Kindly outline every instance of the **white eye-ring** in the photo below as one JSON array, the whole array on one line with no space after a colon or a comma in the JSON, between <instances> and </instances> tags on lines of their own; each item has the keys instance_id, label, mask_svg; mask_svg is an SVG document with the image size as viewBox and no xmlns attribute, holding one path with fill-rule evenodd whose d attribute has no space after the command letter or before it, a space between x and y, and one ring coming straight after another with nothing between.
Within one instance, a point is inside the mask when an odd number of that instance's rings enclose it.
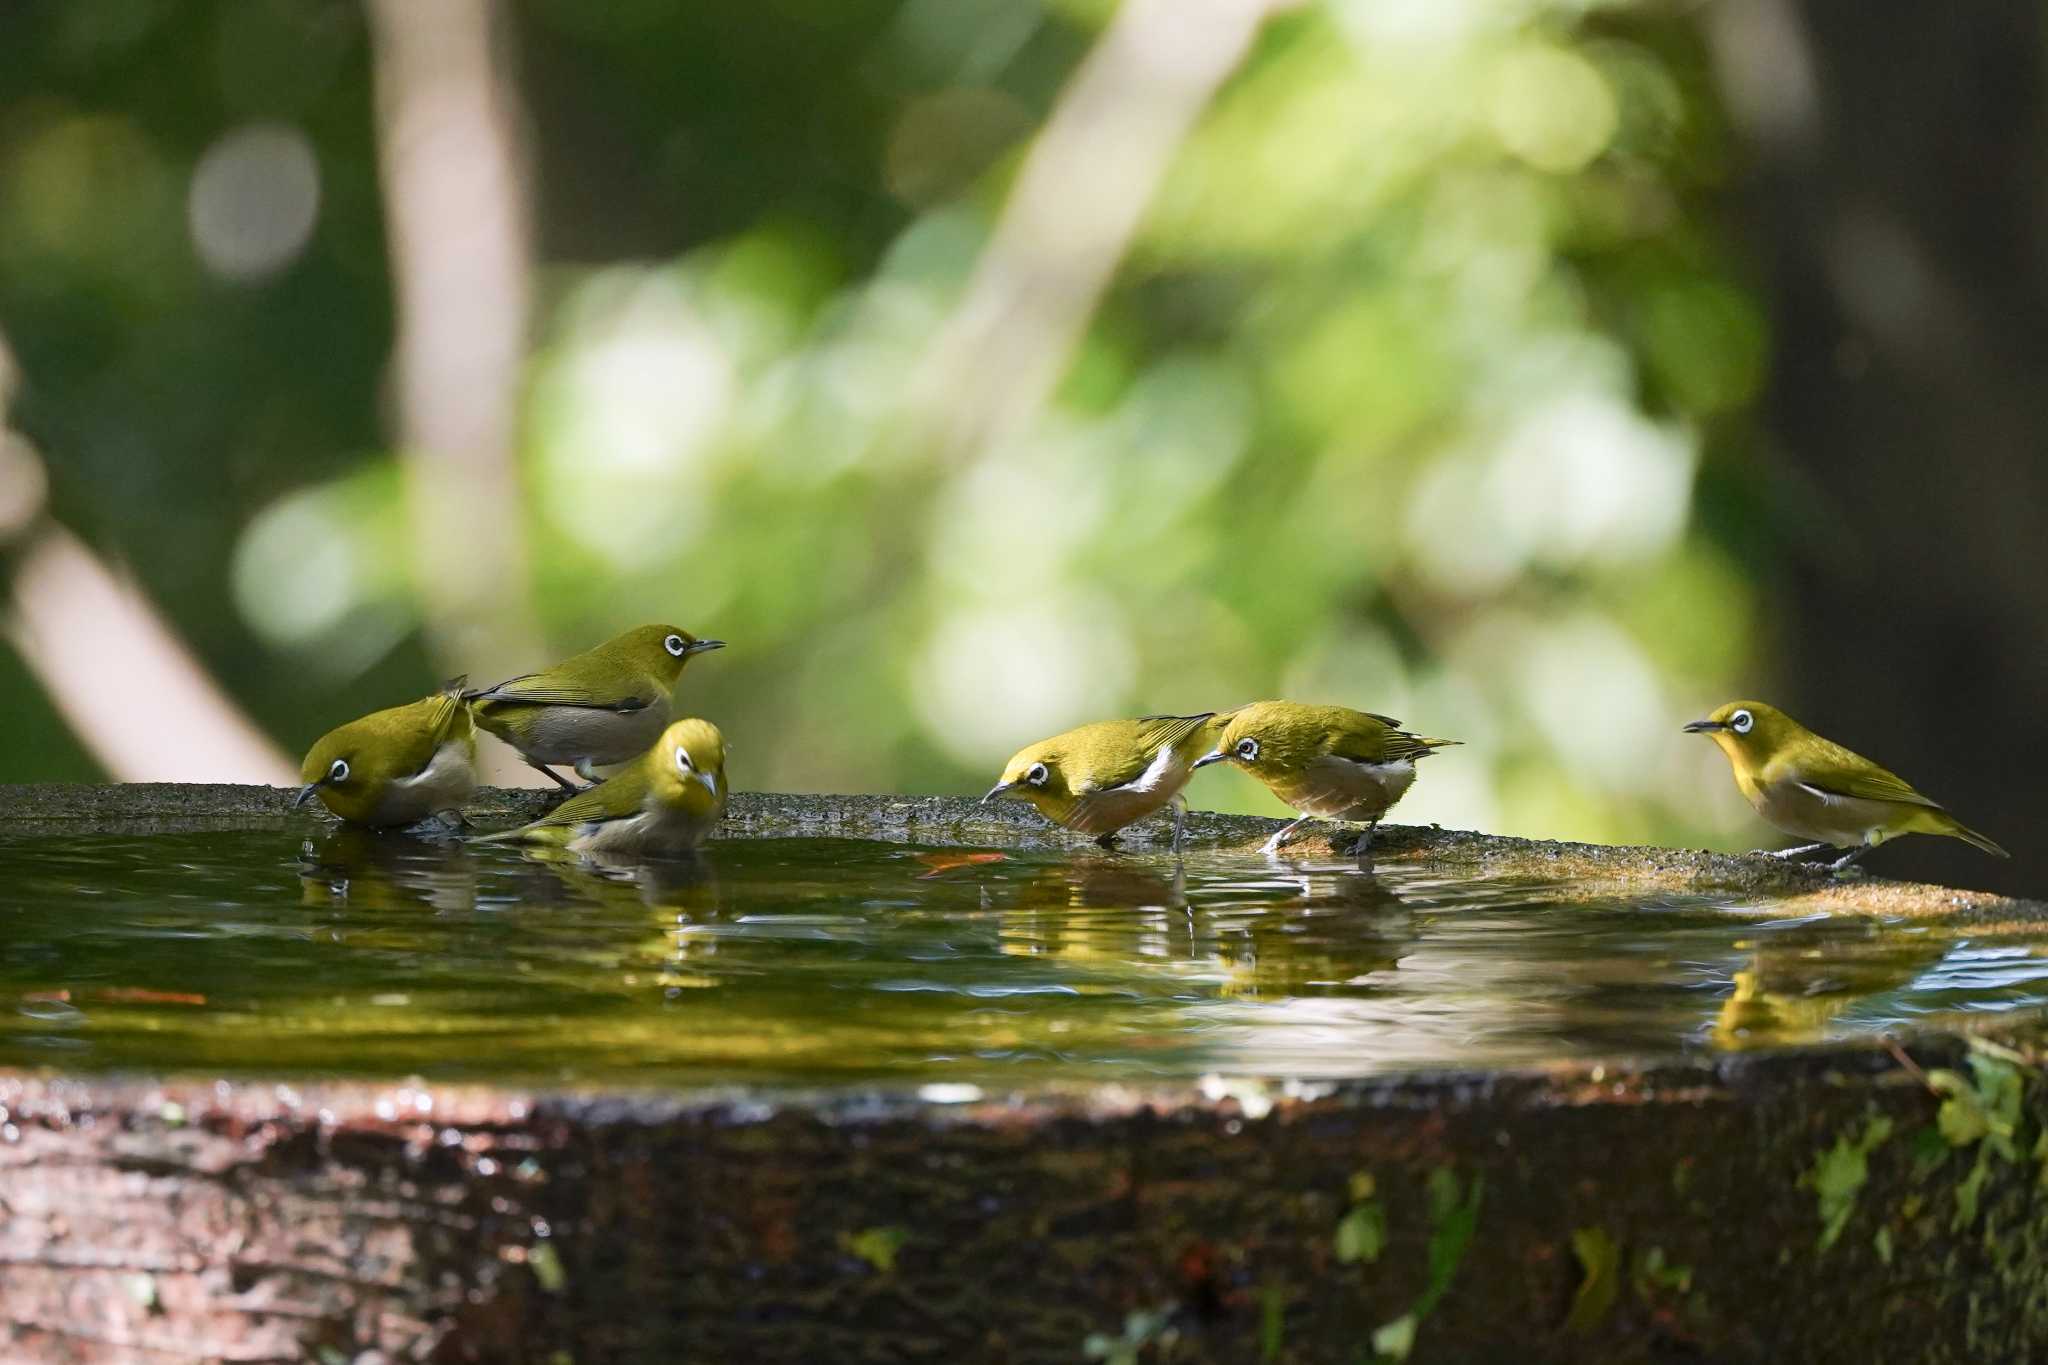
<instances>
[{"instance_id":1,"label":"white eye-ring","mask_svg":"<svg viewBox=\"0 0 2048 1365\"><path fill-rule=\"evenodd\" d=\"M346 782L350 774L350 767L345 759L336 759L329 768L328 775L328 781L334 783Z\"/></svg>"},{"instance_id":2,"label":"white eye-ring","mask_svg":"<svg viewBox=\"0 0 2048 1365\"><path fill-rule=\"evenodd\" d=\"M664 641L664 647L672 656L681 657L686 653L688 646L684 637L678 634L669 634Z\"/></svg>"},{"instance_id":3,"label":"white eye-ring","mask_svg":"<svg viewBox=\"0 0 2048 1365\"><path fill-rule=\"evenodd\" d=\"M1745 709L1739 709L1733 713L1730 719L1730 728L1739 734L1745 734L1751 731L1755 722L1751 713Z\"/></svg>"},{"instance_id":4,"label":"white eye-ring","mask_svg":"<svg viewBox=\"0 0 2048 1365\"><path fill-rule=\"evenodd\" d=\"M1255 761L1259 753L1259 742L1254 738L1248 737L1243 739L1236 745L1235 752L1237 757L1246 761Z\"/></svg>"},{"instance_id":5,"label":"white eye-ring","mask_svg":"<svg viewBox=\"0 0 2048 1365\"><path fill-rule=\"evenodd\" d=\"M1049 774L1048 768L1042 763L1033 765L1026 775L1025 782L1034 785L1042 785L1048 780Z\"/></svg>"},{"instance_id":6,"label":"white eye-ring","mask_svg":"<svg viewBox=\"0 0 2048 1365\"><path fill-rule=\"evenodd\" d=\"M694 771L694 767L685 748L678 746L674 752L674 758L679 771L687 773Z\"/></svg>"}]
</instances>

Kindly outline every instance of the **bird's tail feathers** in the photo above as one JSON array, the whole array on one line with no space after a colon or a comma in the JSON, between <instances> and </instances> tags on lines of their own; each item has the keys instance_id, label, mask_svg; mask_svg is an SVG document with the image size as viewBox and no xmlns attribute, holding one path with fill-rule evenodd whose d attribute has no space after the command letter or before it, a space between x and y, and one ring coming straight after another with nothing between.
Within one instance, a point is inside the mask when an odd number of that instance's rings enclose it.
<instances>
[{"instance_id":1,"label":"bird's tail feathers","mask_svg":"<svg viewBox=\"0 0 2048 1365\"><path fill-rule=\"evenodd\" d=\"M2011 858L2009 852L1988 836L1968 827L1950 817L1945 833L1962 840L1985 852L2001 858Z\"/></svg>"}]
</instances>

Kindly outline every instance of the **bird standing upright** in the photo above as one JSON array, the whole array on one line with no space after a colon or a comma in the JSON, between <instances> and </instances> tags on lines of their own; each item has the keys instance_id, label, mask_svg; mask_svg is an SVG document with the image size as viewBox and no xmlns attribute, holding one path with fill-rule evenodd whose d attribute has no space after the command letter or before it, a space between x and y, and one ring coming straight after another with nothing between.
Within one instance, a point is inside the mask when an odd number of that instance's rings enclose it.
<instances>
[{"instance_id":1,"label":"bird standing upright","mask_svg":"<svg viewBox=\"0 0 2048 1365\"><path fill-rule=\"evenodd\" d=\"M687 718L668 726L638 763L565 802L535 822L473 841L478 843L512 841L565 848L572 852L671 855L690 852L703 842L723 816L727 802L724 740L718 728L707 720Z\"/></svg>"},{"instance_id":2,"label":"bird standing upright","mask_svg":"<svg viewBox=\"0 0 2048 1365\"><path fill-rule=\"evenodd\" d=\"M1415 761L1457 741L1417 736L1402 729L1399 720L1337 706L1320 706L1275 700L1253 703L1217 717L1223 731L1215 749L1196 760L1195 768L1228 760L1260 779L1281 800L1302 814L1271 837L1262 848L1269 853L1278 851L1311 819L1368 822L1368 827L1351 846L1353 854L1367 851L1378 822L1415 781Z\"/></svg>"},{"instance_id":3,"label":"bird standing upright","mask_svg":"<svg viewBox=\"0 0 2048 1365\"><path fill-rule=\"evenodd\" d=\"M373 827L402 827L444 812L458 812L475 790L475 726L464 696L465 678L456 678L428 698L370 714L331 730L313 745L302 764L302 786L292 804L295 809L316 793L329 810L346 822Z\"/></svg>"},{"instance_id":4,"label":"bird standing upright","mask_svg":"<svg viewBox=\"0 0 2048 1365\"><path fill-rule=\"evenodd\" d=\"M570 792L578 789L549 765L571 764L586 782L596 783L598 766L625 763L643 754L669 723L675 687L687 661L694 655L723 647L721 640L697 638L675 626L656 624L638 627L545 670L512 678L492 687L468 693L478 725L518 750L527 763Z\"/></svg>"},{"instance_id":5,"label":"bird standing upright","mask_svg":"<svg viewBox=\"0 0 2048 1365\"><path fill-rule=\"evenodd\" d=\"M1789 859L1827 847L1854 847L1828 866L1842 870L1885 840L1911 832L1955 837L1998 857L2010 856L1996 842L1960 823L1945 809L1881 766L1811 731L1772 706L1754 700L1724 704L1705 719L1686 724L1686 732L1708 734L1728 758L1739 789L1759 815L1775 828L1811 842L1784 850L1756 850Z\"/></svg>"},{"instance_id":6,"label":"bird standing upright","mask_svg":"<svg viewBox=\"0 0 2048 1365\"><path fill-rule=\"evenodd\" d=\"M1213 712L1182 716L1160 715L1087 724L1026 747L1012 757L998 782L982 799L1026 800L1051 822L1111 846L1118 831L1172 803L1175 809L1173 847L1180 849L1185 809L1179 794L1191 775L1194 757L1202 751Z\"/></svg>"}]
</instances>

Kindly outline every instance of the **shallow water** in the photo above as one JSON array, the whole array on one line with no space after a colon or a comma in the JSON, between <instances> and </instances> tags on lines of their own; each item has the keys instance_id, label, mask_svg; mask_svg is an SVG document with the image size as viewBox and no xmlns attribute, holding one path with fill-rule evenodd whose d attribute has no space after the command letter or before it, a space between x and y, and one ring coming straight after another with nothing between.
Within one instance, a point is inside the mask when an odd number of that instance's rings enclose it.
<instances>
[{"instance_id":1,"label":"shallow water","mask_svg":"<svg viewBox=\"0 0 2048 1365\"><path fill-rule=\"evenodd\" d=\"M1177 875L1170 856L1041 851L999 854L823 839L724 840L697 861L602 867L580 860L541 862L508 848L321 829L0 840L0 1065L208 1074L299 1073L563 1082L807 1084L883 1080L923 1084L1174 1079L1205 1074L1336 1077L1421 1067L1469 1068L1573 1058L1635 1058L1874 1035L1935 1016L2048 1005L2048 959L2030 942L1981 944L1933 925L1849 918L1789 920L1695 897L1584 901L1553 884L1447 878L1411 869L1199 853Z\"/></svg>"}]
</instances>

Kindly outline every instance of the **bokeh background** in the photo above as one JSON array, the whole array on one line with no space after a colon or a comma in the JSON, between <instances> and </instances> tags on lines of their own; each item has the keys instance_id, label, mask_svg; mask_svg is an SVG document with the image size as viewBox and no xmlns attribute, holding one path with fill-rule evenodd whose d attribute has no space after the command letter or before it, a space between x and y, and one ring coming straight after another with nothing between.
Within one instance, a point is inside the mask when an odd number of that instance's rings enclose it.
<instances>
[{"instance_id":1,"label":"bokeh background","mask_svg":"<svg viewBox=\"0 0 2048 1365\"><path fill-rule=\"evenodd\" d=\"M2048 874L2029 834L2048 813L2048 384L2048 12L2041 6L1605 3L1594 0L522 0L19 0L0 9L1 779L278 779L324 728L463 672L488 682L652 619L730 641L685 676L684 702L726 728L743 788L977 793L1015 746L1088 718L1286 696L1380 709L1468 745L1434 760L1398 817L1540 836L1744 846L1775 841L1740 802L1717 751L1678 726L1731 696L1762 696L1897 769L2015 850L2011 866L1923 839L1878 854L1880 870L2041 893ZM1234 771L1200 778L1195 805L1279 813Z\"/></svg>"}]
</instances>

